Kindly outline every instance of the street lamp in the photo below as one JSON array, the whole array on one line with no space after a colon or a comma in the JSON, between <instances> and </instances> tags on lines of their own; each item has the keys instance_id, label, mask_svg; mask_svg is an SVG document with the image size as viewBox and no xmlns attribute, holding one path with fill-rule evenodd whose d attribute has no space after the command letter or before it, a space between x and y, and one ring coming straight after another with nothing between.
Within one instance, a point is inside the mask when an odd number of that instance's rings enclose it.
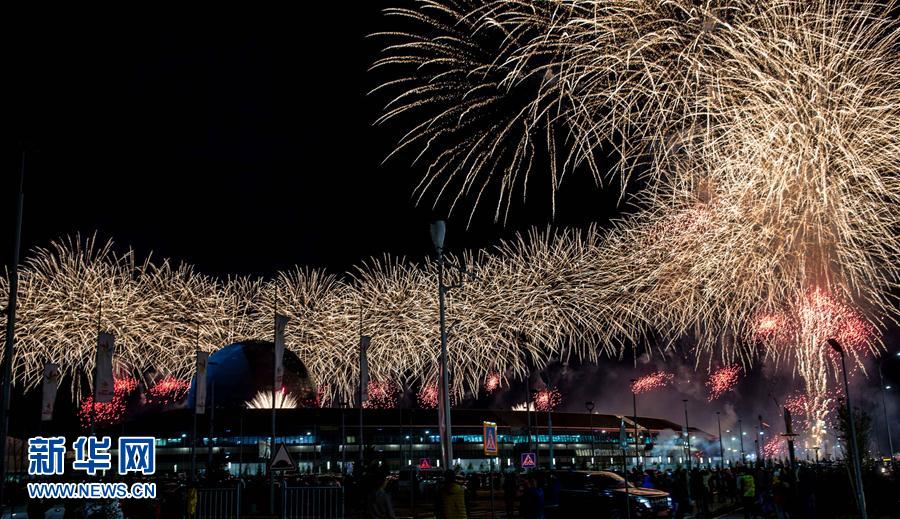
<instances>
[{"instance_id":1,"label":"street lamp","mask_svg":"<svg viewBox=\"0 0 900 519\"><path fill-rule=\"evenodd\" d=\"M444 465L448 470L451 466L453 457L451 438L451 420L449 404L449 377L447 363L447 342L445 298L447 289L444 284L443 278L444 264L444 243L446 231L446 226L443 219L432 223L430 230L432 242L437 252L439 269L438 276L440 339L441 350L440 357L440 383L439 413L442 454Z\"/></svg>"},{"instance_id":2,"label":"street lamp","mask_svg":"<svg viewBox=\"0 0 900 519\"><path fill-rule=\"evenodd\" d=\"M441 352L440 357L440 383L439 414L442 456L446 468L452 467L453 456L451 439L452 435L452 426L449 390L448 355L447 350L446 300L446 293L451 289L461 287L463 283L461 276L459 283L451 285L444 284L444 269L445 265L444 248L446 225L442 219L431 223L430 233L432 241L438 256L438 285ZM472 275L459 267L454 267L464 276L474 277Z\"/></svg>"},{"instance_id":3,"label":"street lamp","mask_svg":"<svg viewBox=\"0 0 900 519\"><path fill-rule=\"evenodd\" d=\"M883 361L879 361L879 373L884 417L889 443L889 456L893 461L894 452L891 428L886 409L885 395L885 391L891 389L891 385L885 385L883 378L882 367Z\"/></svg>"},{"instance_id":4,"label":"street lamp","mask_svg":"<svg viewBox=\"0 0 900 519\"><path fill-rule=\"evenodd\" d=\"M745 455L743 438L744 434L742 430L742 420L739 419L738 422L739 429L740 447L740 451L741 463L744 464L746 463Z\"/></svg>"},{"instance_id":5,"label":"street lamp","mask_svg":"<svg viewBox=\"0 0 900 519\"><path fill-rule=\"evenodd\" d=\"M637 466L639 457L638 448L638 428L636 408L636 394L634 390L636 379L630 379L631 384L633 400L633 410L634 432L635 454L635 464Z\"/></svg>"},{"instance_id":6,"label":"street lamp","mask_svg":"<svg viewBox=\"0 0 900 519\"><path fill-rule=\"evenodd\" d=\"M594 433L592 420L593 410L595 406L593 401L588 401L584 403L589 416L590 441L591 449L591 460L594 456Z\"/></svg>"},{"instance_id":7,"label":"street lamp","mask_svg":"<svg viewBox=\"0 0 900 519\"><path fill-rule=\"evenodd\" d=\"M719 436L720 454L720 469L724 469L724 450L723 445L721 425L720 416L720 412L716 412L718 427Z\"/></svg>"},{"instance_id":8,"label":"street lamp","mask_svg":"<svg viewBox=\"0 0 900 519\"><path fill-rule=\"evenodd\" d=\"M827 342L833 350L840 354L843 376L848 419L850 427L851 440L850 445L850 451L852 456L856 482L855 488L860 515L862 519L867 519L866 506L861 473L860 452L858 451L857 436L850 397L848 380L845 362L844 350L838 341L830 337Z\"/></svg>"}]
</instances>

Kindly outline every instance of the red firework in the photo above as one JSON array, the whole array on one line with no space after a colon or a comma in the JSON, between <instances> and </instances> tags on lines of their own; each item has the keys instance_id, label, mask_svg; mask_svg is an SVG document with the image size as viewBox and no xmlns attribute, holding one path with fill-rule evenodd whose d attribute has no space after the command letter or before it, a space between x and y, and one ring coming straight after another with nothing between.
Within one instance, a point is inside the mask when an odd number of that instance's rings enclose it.
<instances>
[{"instance_id":1,"label":"red firework","mask_svg":"<svg viewBox=\"0 0 900 519\"><path fill-rule=\"evenodd\" d=\"M778 437L772 437L763 445L762 452L763 457L767 459L772 458L779 458L784 457L784 441Z\"/></svg>"},{"instance_id":2,"label":"red firework","mask_svg":"<svg viewBox=\"0 0 900 519\"><path fill-rule=\"evenodd\" d=\"M116 378L114 384L114 398L109 402L99 402L93 404L94 400L92 395L83 399L78 414L80 422L83 428L89 428L93 421L95 425L103 427L121 422L125 414L127 397L135 391L138 385L137 379L126 376L120 378Z\"/></svg>"},{"instance_id":3,"label":"red firework","mask_svg":"<svg viewBox=\"0 0 900 519\"><path fill-rule=\"evenodd\" d=\"M368 398L362 407L372 409L387 409L396 407L400 390L399 386L396 383L388 381L384 382L376 381L370 381L368 384Z\"/></svg>"},{"instance_id":4,"label":"red firework","mask_svg":"<svg viewBox=\"0 0 900 519\"><path fill-rule=\"evenodd\" d=\"M190 383L186 381L170 376L166 376L147 391L148 403L155 405L167 406L179 403L185 399L189 391Z\"/></svg>"},{"instance_id":5,"label":"red firework","mask_svg":"<svg viewBox=\"0 0 900 519\"><path fill-rule=\"evenodd\" d=\"M657 371L641 377L632 382L631 387L631 391L636 394L641 394L670 385L674 380L674 374L663 371Z\"/></svg>"},{"instance_id":6,"label":"red firework","mask_svg":"<svg viewBox=\"0 0 900 519\"><path fill-rule=\"evenodd\" d=\"M417 394L417 399L419 407L429 409L437 408L439 398L438 397L438 388L436 384L426 384L421 387Z\"/></svg>"},{"instance_id":7,"label":"red firework","mask_svg":"<svg viewBox=\"0 0 900 519\"><path fill-rule=\"evenodd\" d=\"M711 374L706 381L706 386L709 392L708 399L710 402L720 397L725 393L733 390L737 383L742 370L739 365L732 365L720 368Z\"/></svg>"},{"instance_id":8,"label":"red firework","mask_svg":"<svg viewBox=\"0 0 900 519\"><path fill-rule=\"evenodd\" d=\"M484 389L487 394L491 394L500 388L502 380L499 372L492 372L494 371L488 373L485 379L484 385Z\"/></svg>"},{"instance_id":9,"label":"red firework","mask_svg":"<svg viewBox=\"0 0 900 519\"><path fill-rule=\"evenodd\" d=\"M558 389L548 387L538 391L534 394L534 406L537 411L551 411L557 408L562 402L562 396Z\"/></svg>"}]
</instances>

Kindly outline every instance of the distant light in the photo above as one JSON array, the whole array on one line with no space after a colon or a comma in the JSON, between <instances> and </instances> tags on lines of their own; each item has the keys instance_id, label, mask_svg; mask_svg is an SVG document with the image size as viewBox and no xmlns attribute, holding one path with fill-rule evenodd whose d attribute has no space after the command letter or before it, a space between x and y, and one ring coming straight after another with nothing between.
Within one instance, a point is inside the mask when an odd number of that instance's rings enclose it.
<instances>
[{"instance_id":1,"label":"distant light","mask_svg":"<svg viewBox=\"0 0 900 519\"><path fill-rule=\"evenodd\" d=\"M425 432L426 435L430 434L430 432L431 431L427 430Z\"/></svg>"},{"instance_id":2,"label":"distant light","mask_svg":"<svg viewBox=\"0 0 900 519\"><path fill-rule=\"evenodd\" d=\"M311 434L312 433L308 431L307 433L306 431L306 436L310 436Z\"/></svg>"},{"instance_id":3,"label":"distant light","mask_svg":"<svg viewBox=\"0 0 900 519\"><path fill-rule=\"evenodd\" d=\"M405 439L409 440L411 438L409 437L411 436L407 435L406 434Z\"/></svg>"},{"instance_id":4,"label":"distant light","mask_svg":"<svg viewBox=\"0 0 900 519\"><path fill-rule=\"evenodd\" d=\"M891 385L887 385L886 387L885 385L885 389L889 390L893 387Z\"/></svg>"}]
</instances>

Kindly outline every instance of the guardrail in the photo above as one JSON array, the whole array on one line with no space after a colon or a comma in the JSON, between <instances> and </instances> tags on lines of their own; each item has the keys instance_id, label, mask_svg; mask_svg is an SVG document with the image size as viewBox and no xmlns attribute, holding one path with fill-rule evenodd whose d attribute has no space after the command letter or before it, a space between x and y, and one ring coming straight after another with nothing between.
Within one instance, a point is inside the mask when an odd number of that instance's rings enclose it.
<instances>
[{"instance_id":1,"label":"guardrail","mask_svg":"<svg viewBox=\"0 0 900 519\"><path fill-rule=\"evenodd\" d=\"M241 514L241 486L239 484L233 487L211 488L199 488L197 491L197 502L195 519L239 519Z\"/></svg>"},{"instance_id":2,"label":"guardrail","mask_svg":"<svg viewBox=\"0 0 900 519\"><path fill-rule=\"evenodd\" d=\"M345 517L345 511L344 488L335 486L323 487L297 487L283 486L282 491L282 519L341 519Z\"/></svg>"}]
</instances>

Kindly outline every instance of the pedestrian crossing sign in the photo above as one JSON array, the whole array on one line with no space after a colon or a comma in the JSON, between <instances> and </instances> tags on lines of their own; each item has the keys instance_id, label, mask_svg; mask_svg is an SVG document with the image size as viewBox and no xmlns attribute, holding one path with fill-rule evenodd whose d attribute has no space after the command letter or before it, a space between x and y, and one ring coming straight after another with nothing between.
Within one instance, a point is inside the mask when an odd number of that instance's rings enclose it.
<instances>
[{"instance_id":1,"label":"pedestrian crossing sign","mask_svg":"<svg viewBox=\"0 0 900 519\"><path fill-rule=\"evenodd\" d=\"M528 468L532 468L536 467L536 457L535 453L531 452L521 453L521 460L520 464L522 469Z\"/></svg>"},{"instance_id":2,"label":"pedestrian crossing sign","mask_svg":"<svg viewBox=\"0 0 900 519\"><path fill-rule=\"evenodd\" d=\"M497 427L496 423L484 421L483 424L483 442L484 454L487 456L498 456L498 446Z\"/></svg>"}]
</instances>

